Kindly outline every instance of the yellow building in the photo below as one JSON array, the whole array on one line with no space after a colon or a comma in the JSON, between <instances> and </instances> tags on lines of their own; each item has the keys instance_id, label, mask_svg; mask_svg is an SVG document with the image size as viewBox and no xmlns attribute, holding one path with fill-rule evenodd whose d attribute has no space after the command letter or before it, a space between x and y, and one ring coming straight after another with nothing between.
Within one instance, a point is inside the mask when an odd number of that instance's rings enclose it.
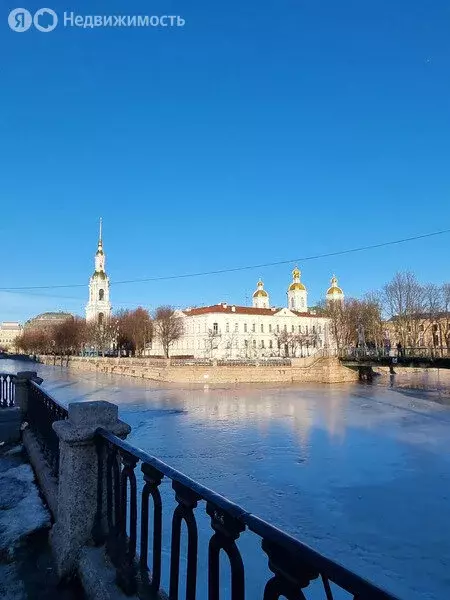
<instances>
[{"instance_id":1,"label":"yellow building","mask_svg":"<svg viewBox=\"0 0 450 600\"><path fill-rule=\"evenodd\" d=\"M15 351L15 339L21 335L23 330L22 325L18 322L10 322L6 321L1 323L0 328L0 349L9 352Z\"/></svg>"}]
</instances>

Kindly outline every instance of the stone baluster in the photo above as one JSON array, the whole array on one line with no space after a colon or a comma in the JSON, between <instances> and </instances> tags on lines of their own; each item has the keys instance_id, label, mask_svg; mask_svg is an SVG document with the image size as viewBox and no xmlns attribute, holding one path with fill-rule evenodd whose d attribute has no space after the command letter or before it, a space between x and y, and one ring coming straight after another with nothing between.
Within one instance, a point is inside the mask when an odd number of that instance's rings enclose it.
<instances>
[{"instance_id":1,"label":"stone baluster","mask_svg":"<svg viewBox=\"0 0 450 600\"><path fill-rule=\"evenodd\" d=\"M95 439L95 431L101 427L122 438L126 437L131 430L130 426L118 419L118 406L104 401L68 404L68 420L56 422L52 425L60 440L60 451L58 497L56 521L51 533L51 544L57 564L58 576L63 577L69 575L74 568L80 551L85 545L94 545L93 532L98 514L98 460Z\"/></svg>"}]
</instances>

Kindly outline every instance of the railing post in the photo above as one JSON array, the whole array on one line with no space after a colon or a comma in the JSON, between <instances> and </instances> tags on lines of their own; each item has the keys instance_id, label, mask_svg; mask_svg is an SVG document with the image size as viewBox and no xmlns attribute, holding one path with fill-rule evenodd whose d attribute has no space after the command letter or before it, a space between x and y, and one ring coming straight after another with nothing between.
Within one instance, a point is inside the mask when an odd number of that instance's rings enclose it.
<instances>
[{"instance_id":1,"label":"railing post","mask_svg":"<svg viewBox=\"0 0 450 600\"><path fill-rule=\"evenodd\" d=\"M59 437L60 453L58 492L58 501L56 521L51 533L51 543L56 560L59 577L70 575L76 565L78 554L83 546L94 544L92 533L98 512L99 465L95 437L96 428L102 427L118 436L125 438L131 430L130 426L118 419L118 406L108 402L100 401L68 404L68 420L55 422L53 427Z\"/></svg>"},{"instance_id":2,"label":"railing post","mask_svg":"<svg viewBox=\"0 0 450 600\"><path fill-rule=\"evenodd\" d=\"M25 371L21 372L18 372L15 382L15 405L21 409L22 420L25 417L28 411L29 386L29 382L33 381L39 384L43 383L43 379L37 376L37 372L33 371Z\"/></svg>"}]
</instances>

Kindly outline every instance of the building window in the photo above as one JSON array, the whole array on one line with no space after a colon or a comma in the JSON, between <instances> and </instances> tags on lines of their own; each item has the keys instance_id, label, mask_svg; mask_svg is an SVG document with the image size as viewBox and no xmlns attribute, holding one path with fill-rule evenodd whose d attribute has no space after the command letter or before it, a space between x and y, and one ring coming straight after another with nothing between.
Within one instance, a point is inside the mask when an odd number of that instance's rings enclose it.
<instances>
[{"instance_id":1,"label":"building window","mask_svg":"<svg viewBox=\"0 0 450 600\"><path fill-rule=\"evenodd\" d=\"M229 333L229 324L230 323L226 322L226 333Z\"/></svg>"},{"instance_id":2,"label":"building window","mask_svg":"<svg viewBox=\"0 0 450 600\"><path fill-rule=\"evenodd\" d=\"M264 333L264 326L265 325L261 324L261 333Z\"/></svg>"},{"instance_id":3,"label":"building window","mask_svg":"<svg viewBox=\"0 0 450 600\"><path fill-rule=\"evenodd\" d=\"M218 332L218 323L216 322L214 323L213 324L213 334L217 334Z\"/></svg>"},{"instance_id":4,"label":"building window","mask_svg":"<svg viewBox=\"0 0 450 600\"><path fill-rule=\"evenodd\" d=\"M255 332L256 330L256 325L254 322L252 325L252 331Z\"/></svg>"},{"instance_id":5,"label":"building window","mask_svg":"<svg viewBox=\"0 0 450 600\"><path fill-rule=\"evenodd\" d=\"M269 326L269 333L272 333L272 324L269 324L268 328Z\"/></svg>"},{"instance_id":6,"label":"building window","mask_svg":"<svg viewBox=\"0 0 450 600\"><path fill-rule=\"evenodd\" d=\"M244 323L244 332L247 333L247 323Z\"/></svg>"},{"instance_id":7,"label":"building window","mask_svg":"<svg viewBox=\"0 0 450 600\"><path fill-rule=\"evenodd\" d=\"M285 323L284 327L284 331L287 332L287 326Z\"/></svg>"},{"instance_id":8,"label":"building window","mask_svg":"<svg viewBox=\"0 0 450 600\"><path fill-rule=\"evenodd\" d=\"M244 340L244 347L247 348L248 348L248 340Z\"/></svg>"},{"instance_id":9,"label":"building window","mask_svg":"<svg viewBox=\"0 0 450 600\"><path fill-rule=\"evenodd\" d=\"M237 321L235 324L235 329L234 327L235 332L238 332L239 328Z\"/></svg>"},{"instance_id":10,"label":"building window","mask_svg":"<svg viewBox=\"0 0 450 600\"><path fill-rule=\"evenodd\" d=\"M253 347L256 348L256 341L254 338L253 343Z\"/></svg>"},{"instance_id":11,"label":"building window","mask_svg":"<svg viewBox=\"0 0 450 600\"><path fill-rule=\"evenodd\" d=\"M273 341L271 340L269 340L269 349L272 349L273 347Z\"/></svg>"},{"instance_id":12,"label":"building window","mask_svg":"<svg viewBox=\"0 0 450 600\"><path fill-rule=\"evenodd\" d=\"M99 301L103 301L104 299L104 291L105 290L101 289L99 291Z\"/></svg>"},{"instance_id":13,"label":"building window","mask_svg":"<svg viewBox=\"0 0 450 600\"><path fill-rule=\"evenodd\" d=\"M294 325L292 325L291 330L292 334L293 333L295 332L295 328Z\"/></svg>"},{"instance_id":14,"label":"building window","mask_svg":"<svg viewBox=\"0 0 450 600\"><path fill-rule=\"evenodd\" d=\"M320 334L322 333L322 329L321 325L318 325L318 333Z\"/></svg>"},{"instance_id":15,"label":"building window","mask_svg":"<svg viewBox=\"0 0 450 600\"><path fill-rule=\"evenodd\" d=\"M261 340L261 349L264 349L265 347L265 345L264 340Z\"/></svg>"},{"instance_id":16,"label":"building window","mask_svg":"<svg viewBox=\"0 0 450 600\"><path fill-rule=\"evenodd\" d=\"M308 325L306 325L305 328L306 335L308 335Z\"/></svg>"},{"instance_id":17,"label":"building window","mask_svg":"<svg viewBox=\"0 0 450 600\"><path fill-rule=\"evenodd\" d=\"M316 332L316 327L314 326L312 326L312 331L314 335Z\"/></svg>"},{"instance_id":18,"label":"building window","mask_svg":"<svg viewBox=\"0 0 450 600\"><path fill-rule=\"evenodd\" d=\"M279 323L278 325L277 323L276 330L278 334L280 331Z\"/></svg>"},{"instance_id":19,"label":"building window","mask_svg":"<svg viewBox=\"0 0 450 600\"><path fill-rule=\"evenodd\" d=\"M227 349L231 349L231 342L227 342Z\"/></svg>"},{"instance_id":20,"label":"building window","mask_svg":"<svg viewBox=\"0 0 450 600\"><path fill-rule=\"evenodd\" d=\"M98 316L98 322L101 326L103 324L104 320L104 313L99 313Z\"/></svg>"}]
</instances>

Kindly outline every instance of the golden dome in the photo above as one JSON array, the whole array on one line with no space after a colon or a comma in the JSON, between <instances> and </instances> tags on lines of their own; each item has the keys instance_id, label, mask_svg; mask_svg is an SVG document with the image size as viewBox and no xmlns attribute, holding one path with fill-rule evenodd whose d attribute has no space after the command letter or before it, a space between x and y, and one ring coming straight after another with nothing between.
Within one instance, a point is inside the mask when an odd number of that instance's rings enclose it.
<instances>
[{"instance_id":1,"label":"golden dome","mask_svg":"<svg viewBox=\"0 0 450 600\"><path fill-rule=\"evenodd\" d=\"M327 295L335 295L335 296L339 295L343 295L343 292L341 288L337 286L338 281L336 277L334 275L331 280L331 286L327 291Z\"/></svg>"},{"instance_id":2,"label":"golden dome","mask_svg":"<svg viewBox=\"0 0 450 600\"><path fill-rule=\"evenodd\" d=\"M294 290L306 291L306 289L304 285L302 283L298 282L293 282L289 287L289 291L296 291Z\"/></svg>"},{"instance_id":3,"label":"golden dome","mask_svg":"<svg viewBox=\"0 0 450 600\"><path fill-rule=\"evenodd\" d=\"M259 281L257 283L257 289L253 294L253 298L260 297L268 297L268 293L263 289L264 284L262 280L260 278Z\"/></svg>"},{"instance_id":4,"label":"golden dome","mask_svg":"<svg viewBox=\"0 0 450 600\"><path fill-rule=\"evenodd\" d=\"M261 289L254 291L253 296L254 298L259 297L267 297L268 295L266 291L262 289Z\"/></svg>"},{"instance_id":5,"label":"golden dome","mask_svg":"<svg viewBox=\"0 0 450 600\"><path fill-rule=\"evenodd\" d=\"M343 293L342 289L337 286L332 286L334 287L330 287L327 291L327 295L343 295Z\"/></svg>"},{"instance_id":6,"label":"golden dome","mask_svg":"<svg viewBox=\"0 0 450 600\"><path fill-rule=\"evenodd\" d=\"M306 291L306 287L300 282L300 277L301 273L297 266L292 270L293 281L290 285L288 289L288 291Z\"/></svg>"}]
</instances>

